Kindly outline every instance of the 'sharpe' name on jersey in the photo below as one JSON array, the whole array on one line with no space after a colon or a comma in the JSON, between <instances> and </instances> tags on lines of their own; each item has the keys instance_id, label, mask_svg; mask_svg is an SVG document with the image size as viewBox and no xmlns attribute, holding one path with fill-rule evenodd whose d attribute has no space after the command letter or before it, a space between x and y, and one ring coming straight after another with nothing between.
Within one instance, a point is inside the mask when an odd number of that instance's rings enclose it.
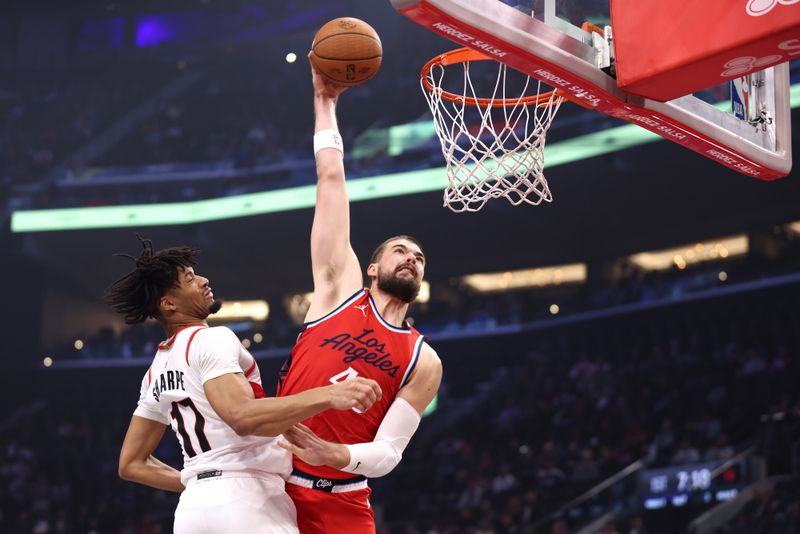
<instances>
[{"instance_id":1,"label":"'sharpe' name on jersey","mask_svg":"<svg viewBox=\"0 0 800 534\"><path fill-rule=\"evenodd\" d=\"M385 352L385 343L381 343L379 339L370 336L374 330L365 328L360 335L355 337L348 333L342 333L325 339L320 347L331 345L331 349L347 354L341 361L349 364L359 359L387 373L395 378L400 367L390 360L391 354Z\"/></svg>"},{"instance_id":2,"label":"'sharpe' name on jersey","mask_svg":"<svg viewBox=\"0 0 800 534\"><path fill-rule=\"evenodd\" d=\"M185 391L184 378L184 374L182 371L166 370L155 380L152 390L152 394L158 403L160 396L163 391L169 391L179 389Z\"/></svg>"}]
</instances>

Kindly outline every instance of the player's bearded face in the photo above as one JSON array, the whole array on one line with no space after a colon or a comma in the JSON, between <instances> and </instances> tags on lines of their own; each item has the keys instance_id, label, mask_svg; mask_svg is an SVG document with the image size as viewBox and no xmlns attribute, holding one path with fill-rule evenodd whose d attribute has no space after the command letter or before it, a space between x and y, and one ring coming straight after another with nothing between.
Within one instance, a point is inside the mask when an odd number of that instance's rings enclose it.
<instances>
[{"instance_id":1,"label":"player's bearded face","mask_svg":"<svg viewBox=\"0 0 800 534\"><path fill-rule=\"evenodd\" d=\"M209 315L212 315L216 313L221 309L223 302L221 299L214 299L214 300L209 306L208 311Z\"/></svg>"},{"instance_id":2,"label":"player's bearded face","mask_svg":"<svg viewBox=\"0 0 800 534\"><path fill-rule=\"evenodd\" d=\"M199 319L203 319L218 312L221 308L223 303L221 299L213 298L209 299L204 296L199 299L193 297L188 305L191 310L191 315L198 317Z\"/></svg>"},{"instance_id":3,"label":"player's bearded face","mask_svg":"<svg viewBox=\"0 0 800 534\"><path fill-rule=\"evenodd\" d=\"M223 302L221 299L215 297L212 293L204 291L203 294L203 302L200 304L198 304L198 310L204 310L205 315L203 318L216 313L222 308Z\"/></svg>"},{"instance_id":4,"label":"player's bearded face","mask_svg":"<svg viewBox=\"0 0 800 534\"><path fill-rule=\"evenodd\" d=\"M392 269L379 267L377 275L377 285L380 290L400 300L405 303L410 303L414 301L419 294L421 283L416 276L412 277L402 277L397 274L407 266L405 264L401 264Z\"/></svg>"}]
</instances>

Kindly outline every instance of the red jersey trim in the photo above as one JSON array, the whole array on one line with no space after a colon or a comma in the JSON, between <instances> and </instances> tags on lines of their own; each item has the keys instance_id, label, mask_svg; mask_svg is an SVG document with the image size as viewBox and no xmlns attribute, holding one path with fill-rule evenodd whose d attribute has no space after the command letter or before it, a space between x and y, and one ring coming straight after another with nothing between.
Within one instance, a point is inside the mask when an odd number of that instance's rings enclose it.
<instances>
[{"instance_id":1,"label":"red jersey trim","mask_svg":"<svg viewBox=\"0 0 800 534\"><path fill-rule=\"evenodd\" d=\"M319 324L336 315L345 309L351 304L363 295L367 291L364 289L360 289L336 308L322 317L314 321L303 324L303 330L316 326Z\"/></svg>"},{"instance_id":2,"label":"red jersey trim","mask_svg":"<svg viewBox=\"0 0 800 534\"><path fill-rule=\"evenodd\" d=\"M178 334L182 331L188 328L198 326L206 326L204 325L187 325L177 330L174 334L164 341L161 342L158 346L158 351L169 350L173 345Z\"/></svg>"},{"instance_id":3,"label":"red jersey trim","mask_svg":"<svg viewBox=\"0 0 800 534\"><path fill-rule=\"evenodd\" d=\"M252 364L245 373L245 377L249 377L249 376L253 371L256 368L257 364L256 360L254 359Z\"/></svg>"},{"instance_id":4,"label":"red jersey trim","mask_svg":"<svg viewBox=\"0 0 800 534\"><path fill-rule=\"evenodd\" d=\"M203 329L208 328L204 326L200 328L199 328L192 333L189 339L186 347L185 356L187 366L190 366L189 361L189 352L191 344L196 334Z\"/></svg>"},{"instance_id":5,"label":"red jersey trim","mask_svg":"<svg viewBox=\"0 0 800 534\"><path fill-rule=\"evenodd\" d=\"M248 382L254 394L254 397L258 399L261 398L266 398L266 395L261 385L257 383L253 382Z\"/></svg>"}]
</instances>

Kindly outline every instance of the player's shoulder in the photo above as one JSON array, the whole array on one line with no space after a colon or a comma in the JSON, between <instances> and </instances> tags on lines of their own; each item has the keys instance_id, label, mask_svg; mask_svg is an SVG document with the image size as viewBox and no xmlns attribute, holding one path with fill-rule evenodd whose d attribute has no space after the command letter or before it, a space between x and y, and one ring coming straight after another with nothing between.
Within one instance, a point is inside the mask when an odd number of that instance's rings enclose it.
<instances>
[{"instance_id":1,"label":"player's shoulder","mask_svg":"<svg viewBox=\"0 0 800 534\"><path fill-rule=\"evenodd\" d=\"M336 315L350 305L355 305L361 300L367 298L368 292L365 288L361 287L355 290L351 287L337 286L326 287L315 287L310 308L306 318L305 324L308 326L314 326ZM364 307L356 307L363 312Z\"/></svg>"},{"instance_id":2,"label":"player's shoulder","mask_svg":"<svg viewBox=\"0 0 800 534\"><path fill-rule=\"evenodd\" d=\"M424 392L433 391L437 390L441 382L443 371L443 366L441 360L435 350L425 342L420 350L419 358L412 372L402 390L419 393Z\"/></svg>"},{"instance_id":3,"label":"player's shoulder","mask_svg":"<svg viewBox=\"0 0 800 534\"><path fill-rule=\"evenodd\" d=\"M442 363L438 354L427 342L423 342L420 352L418 365L422 365L429 369L442 371Z\"/></svg>"},{"instance_id":4,"label":"player's shoulder","mask_svg":"<svg viewBox=\"0 0 800 534\"><path fill-rule=\"evenodd\" d=\"M422 346L420 350L420 355L425 355L432 358L439 360L439 356L435 349L426 341L423 341Z\"/></svg>"},{"instance_id":5,"label":"player's shoulder","mask_svg":"<svg viewBox=\"0 0 800 534\"><path fill-rule=\"evenodd\" d=\"M197 332L197 335L207 339L215 338L219 337L223 338L234 337L236 336L234 332L227 326L208 326L200 328Z\"/></svg>"},{"instance_id":6,"label":"player's shoulder","mask_svg":"<svg viewBox=\"0 0 800 534\"><path fill-rule=\"evenodd\" d=\"M213 327L205 327L197 330L194 341L200 345L226 345L234 343L238 345L240 342L235 333L229 328L225 326L217 326Z\"/></svg>"}]
</instances>

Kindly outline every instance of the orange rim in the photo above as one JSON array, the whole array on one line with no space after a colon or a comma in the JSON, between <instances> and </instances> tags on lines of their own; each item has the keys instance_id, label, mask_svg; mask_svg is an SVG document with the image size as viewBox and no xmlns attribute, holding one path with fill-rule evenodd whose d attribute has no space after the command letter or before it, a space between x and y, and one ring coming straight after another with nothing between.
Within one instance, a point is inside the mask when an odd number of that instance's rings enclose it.
<instances>
[{"instance_id":1,"label":"orange rim","mask_svg":"<svg viewBox=\"0 0 800 534\"><path fill-rule=\"evenodd\" d=\"M554 94L559 93L555 96L563 96L563 94L554 90L527 97L512 99L506 99L474 98L449 92L440 88L436 90L427 78L434 66L447 66L467 62L491 60L495 59L469 48L463 47L443 53L435 57L425 64L420 72L422 84L429 93L436 91L441 93L441 98L449 101L477 107L512 107L518 105L534 105L538 107L551 106L555 103L551 99Z\"/></svg>"},{"instance_id":2,"label":"orange rim","mask_svg":"<svg viewBox=\"0 0 800 534\"><path fill-rule=\"evenodd\" d=\"M588 33L592 32L604 37L605 33L604 30L600 27L587 21L582 24L581 29Z\"/></svg>"}]
</instances>

